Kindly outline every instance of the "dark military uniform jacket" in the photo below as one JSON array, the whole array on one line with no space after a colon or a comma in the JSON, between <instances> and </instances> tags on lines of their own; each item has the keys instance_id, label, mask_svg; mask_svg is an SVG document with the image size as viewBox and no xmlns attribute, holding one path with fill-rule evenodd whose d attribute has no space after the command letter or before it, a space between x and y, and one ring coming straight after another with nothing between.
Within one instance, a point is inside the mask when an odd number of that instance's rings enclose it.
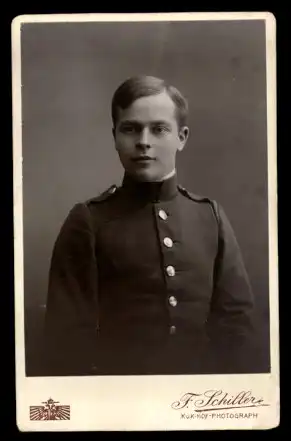
<instances>
[{"instance_id":1,"label":"dark military uniform jacket","mask_svg":"<svg viewBox=\"0 0 291 441\"><path fill-rule=\"evenodd\" d=\"M248 349L252 328L253 297L239 248L231 226L223 210L215 201L194 195L177 185L177 175L161 183L138 183L125 174L122 184L119 188L114 186L100 196L74 206L64 223L54 246L50 271L46 318L46 370L48 375L169 374L237 373L248 372Z\"/></svg>"}]
</instances>

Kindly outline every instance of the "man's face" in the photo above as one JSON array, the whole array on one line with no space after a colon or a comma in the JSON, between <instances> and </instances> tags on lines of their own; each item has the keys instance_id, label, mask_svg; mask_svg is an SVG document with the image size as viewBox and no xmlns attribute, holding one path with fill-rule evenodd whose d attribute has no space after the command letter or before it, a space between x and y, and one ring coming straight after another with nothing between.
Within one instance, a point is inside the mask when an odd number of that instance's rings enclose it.
<instances>
[{"instance_id":1,"label":"man's face","mask_svg":"<svg viewBox=\"0 0 291 441\"><path fill-rule=\"evenodd\" d=\"M126 172L141 181L157 181L162 179L175 168L176 156L177 151L181 151L186 143L188 135L188 128L184 127L179 129L175 114L175 104L166 92L156 95L140 98L133 102L131 106L124 110L120 109L118 118L114 132L115 144L122 164Z\"/></svg>"}]
</instances>

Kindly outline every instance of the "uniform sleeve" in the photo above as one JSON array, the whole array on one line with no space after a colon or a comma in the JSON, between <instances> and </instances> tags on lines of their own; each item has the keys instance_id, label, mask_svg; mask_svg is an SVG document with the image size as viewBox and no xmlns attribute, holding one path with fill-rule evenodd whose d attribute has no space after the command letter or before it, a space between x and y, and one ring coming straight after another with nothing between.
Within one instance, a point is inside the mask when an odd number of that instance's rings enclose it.
<instances>
[{"instance_id":1,"label":"uniform sleeve","mask_svg":"<svg viewBox=\"0 0 291 441\"><path fill-rule=\"evenodd\" d=\"M98 327L97 280L97 267L95 255L94 234L89 209L85 204L77 204L72 209L66 219L60 231L54 246L50 265L45 324L45 370L48 375L91 375L94 368L96 351Z\"/></svg>"},{"instance_id":2,"label":"uniform sleeve","mask_svg":"<svg viewBox=\"0 0 291 441\"><path fill-rule=\"evenodd\" d=\"M211 353L210 357L212 366L217 373L241 373L251 371L252 367L252 359L251 346L254 333L253 321L254 305L254 299L248 276L245 268L240 249L233 230L227 217L223 209L218 206L219 228L219 238L218 253L216 259L214 271L214 285L210 313L208 321L208 327L211 349Z\"/></svg>"}]
</instances>

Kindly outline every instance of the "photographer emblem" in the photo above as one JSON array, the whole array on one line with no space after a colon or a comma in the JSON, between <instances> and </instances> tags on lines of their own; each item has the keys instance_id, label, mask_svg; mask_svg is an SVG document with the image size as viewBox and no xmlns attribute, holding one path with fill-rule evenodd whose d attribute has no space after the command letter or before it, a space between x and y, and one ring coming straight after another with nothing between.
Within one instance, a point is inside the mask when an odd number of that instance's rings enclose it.
<instances>
[{"instance_id":1,"label":"photographer emblem","mask_svg":"<svg viewBox=\"0 0 291 441\"><path fill-rule=\"evenodd\" d=\"M47 399L49 400L42 402L42 405L38 405L30 406L30 420L70 420L70 405L59 405L59 401L55 401L51 398Z\"/></svg>"}]
</instances>

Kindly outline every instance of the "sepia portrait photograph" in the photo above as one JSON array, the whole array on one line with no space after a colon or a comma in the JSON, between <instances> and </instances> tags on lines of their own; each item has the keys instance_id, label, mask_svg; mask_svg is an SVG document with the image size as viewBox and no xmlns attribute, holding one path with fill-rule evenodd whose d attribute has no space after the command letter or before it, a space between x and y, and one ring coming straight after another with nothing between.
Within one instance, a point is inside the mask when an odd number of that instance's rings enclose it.
<instances>
[{"instance_id":1,"label":"sepia portrait photograph","mask_svg":"<svg viewBox=\"0 0 291 441\"><path fill-rule=\"evenodd\" d=\"M21 430L184 430L232 428L268 428L278 425L278 337L277 222L275 80L275 17L267 13L111 14L20 16L12 23L13 63L13 111L16 371L18 425ZM118 400L123 409L112 418L112 400Z\"/></svg>"}]
</instances>

